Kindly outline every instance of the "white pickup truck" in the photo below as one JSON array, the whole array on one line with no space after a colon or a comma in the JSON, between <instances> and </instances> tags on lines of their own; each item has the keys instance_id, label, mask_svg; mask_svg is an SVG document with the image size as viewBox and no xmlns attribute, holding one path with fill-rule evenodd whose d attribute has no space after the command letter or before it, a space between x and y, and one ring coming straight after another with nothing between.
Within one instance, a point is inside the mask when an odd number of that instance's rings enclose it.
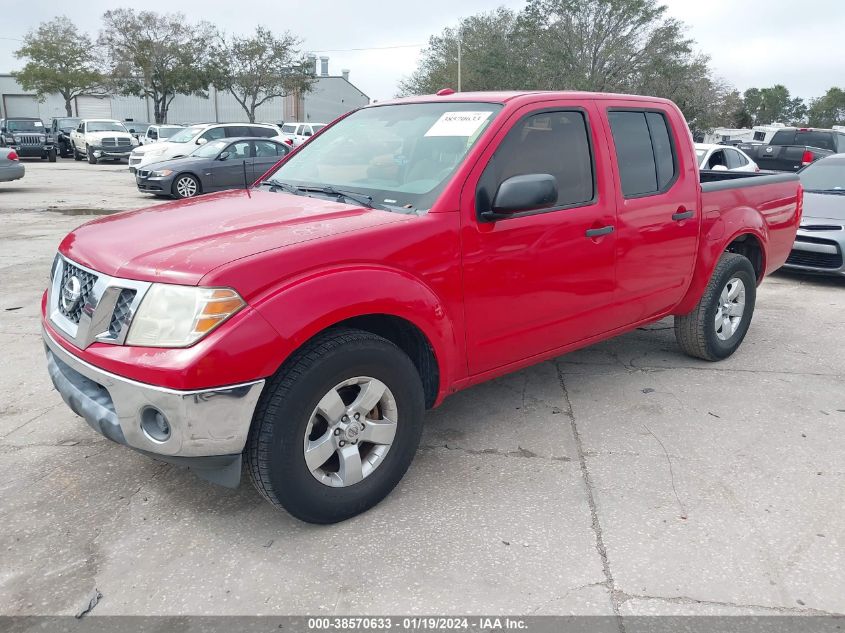
<instances>
[{"instance_id":1,"label":"white pickup truck","mask_svg":"<svg viewBox=\"0 0 845 633\"><path fill-rule=\"evenodd\" d=\"M130 152L138 145L138 141L120 121L101 119L83 119L71 134L71 148L75 160L81 160L86 157L91 164L95 164L101 159L110 159L115 160L128 159Z\"/></svg>"}]
</instances>

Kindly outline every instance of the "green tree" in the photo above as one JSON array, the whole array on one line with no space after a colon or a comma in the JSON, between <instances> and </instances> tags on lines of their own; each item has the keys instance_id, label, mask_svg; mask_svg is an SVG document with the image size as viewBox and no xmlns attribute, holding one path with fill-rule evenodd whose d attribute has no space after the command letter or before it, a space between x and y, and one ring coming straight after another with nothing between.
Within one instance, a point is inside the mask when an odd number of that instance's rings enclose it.
<instances>
[{"instance_id":1,"label":"green tree","mask_svg":"<svg viewBox=\"0 0 845 633\"><path fill-rule=\"evenodd\" d=\"M298 48L300 41L287 31L276 37L269 29L258 26L252 36L223 38L218 53L217 74L213 81L218 88L229 91L245 111L250 122L255 122L256 109L270 99L310 90L313 80L313 67L301 54Z\"/></svg>"},{"instance_id":2,"label":"green tree","mask_svg":"<svg viewBox=\"0 0 845 633\"><path fill-rule=\"evenodd\" d=\"M59 16L41 24L26 35L23 46L15 52L15 56L26 61L23 69L12 74L25 90L33 90L42 102L47 94L59 93L65 101L66 115L72 116L72 102L78 96L103 94L103 78L97 67L95 48L88 34L82 32L67 17Z\"/></svg>"},{"instance_id":3,"label":"green tree","mask_svg":"<svg viewBox=\"0 0 845 633\"><path fill-rule=\"evenodd\" d=\"M808 119L809 125L814 127L829 128L835 125L845 125L845 90L834 87L828 90L823 96L813 100L808 110Z\"/></svg>"},{"instance_id":4,"label":"green tree","mask_svg":"<svg viewBox=\"0 0 845 633\"><path fill-rule=\"evenodd\" d=\"M150 98L153 102L155 122L166 123L168 110L176 94L193 94L207 97L207 89L213 74L213 43L217 37L216 27L206 22L190 23L181 13L166 14L122 8L108 11L103 15L103 28L97 41L105 52L114 88L123 94Z\"/></svg>"},{"instance_id":5,"label":"green tree","mask_svg":"<svg viewBox=\"0 0 845 633\"><path fill-rule=\"evenodd\" d=\"M790 123L799 123L807 117L807 109L802 98L792 98L788 89L780 83L768 88L751 88L745 91L744 98L746 109L752 120L753 125L762 125L781 122Z\"/></svg>"}]
</instances>

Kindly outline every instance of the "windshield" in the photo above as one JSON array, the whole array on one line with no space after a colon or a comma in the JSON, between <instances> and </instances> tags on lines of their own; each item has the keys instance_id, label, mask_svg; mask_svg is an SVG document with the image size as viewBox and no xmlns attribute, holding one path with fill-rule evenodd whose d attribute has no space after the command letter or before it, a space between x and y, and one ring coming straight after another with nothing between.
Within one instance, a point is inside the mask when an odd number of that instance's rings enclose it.
<instances>
[{"instance_id":1,"label":"windshield","mask_svg":"<svg viewBox=\"0 0 845 633\"><path fill-rule=\"evenodd\" d=\"M359 110L326 130L281 165L269 180L307 187L330 186L369 196L378 204L407 209L428 210L454 171L502 106L498 104L441 102L378 106Z\"/></svg>"},{"instance_id":2,"label":"windshield","mask_svg":"<svg viewBox=\"0 0 845 633\"><path fill-rule=\"evenodd\" d=\"M158 129L158 138L161 139L166 138L170 138L174 135L180 131L184 129L180 126L160 126Z\"/></svg>"},{"instance_id":3,"label":"windshield","mask_svg":"<svg viewBox=\"0 0 845 633\"><path fill-rule=\"evenodd\" d=\"M115 121L88 121L87 126L87 132L108 132L112 131L117 132L127 132L127 130L122 123Z\"/></svg>"},{"instance_id":4,"label":"windshield","mask_svg":"<svg viewBox=\"0 0 845 633\"><path fill-rule=\"evenodd\" d=\"M189 155L194 157L213 158L227 146L228 140L220 140L212 141L200 146Z\"/></svg>"},{"instance_id":5,"label":"windshield","mask_svg":"<svg viewBox=\"0 0 845 633\"><path fill-rule=\"evenodd\" d=\"M295 133L297 125L286 124L281 127L282 132L284 133L291 134Z\"/></svg>"},{"instance_id":6,"label":"windshield","mask_svg":"<svg viewBox=\"0 0 845 633\"><path fill-rule=\"evenodd\" d=\"M58 119L57 124L58 128L63 130L70 129L75 129L79 124L81 119L77 118L61 118L63 119Z\"/></svg>"},{"instance_id":7,"label":"windshield","mask_svg":"<svg viewBox=\"0 0 845 633\"><path fill-rule=\"evenodd\" d=\"M190 141L205 128L202 126L195 126L182 129L168 138L168 142L181 143L185 143Z\"/></svg>"},{"instance_id":8,"label":"windshield","mask_svg":"<svg viewBox=\"0 0 845 633\"><path fill-rule=\"evenodd\" d=\"M825 160L818 161L808 166L799 172L799 175L803 188L808 191L824 191L845 193L845 161L839 159L829 161Z\"/></svg>"},{"instance_id":9,"label":"windshield","mask_svg":"<svg viewBox=\"0 0 845 633\"><path fill-rule=\"evenodd\" d=\"M7 130L10 132L44 132L44 127L43 122L39 120L9 120L6 124Z\"/></svg>"},{"instance_id":10,"label":"windshield","mask_svg":"<svg viewBox=\"0 0 845 633\"><path fill-rule=\"evenodd\" d=\"M125 127L133 129L137 133L142 134L146 132L152 125L148 123L126 122Z\"/></svg>"}]
</instances>

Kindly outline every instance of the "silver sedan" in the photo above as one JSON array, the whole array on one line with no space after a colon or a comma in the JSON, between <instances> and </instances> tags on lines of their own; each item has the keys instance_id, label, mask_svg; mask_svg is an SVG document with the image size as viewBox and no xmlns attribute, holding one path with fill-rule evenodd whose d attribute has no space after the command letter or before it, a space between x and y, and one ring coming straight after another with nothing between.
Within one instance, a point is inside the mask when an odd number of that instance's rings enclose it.
<instances>
[{"instance_id":1,"label":"silver sedan","mask_svg":"<svg viewBox=\"0 0 845 633\"><path fill-rule=\"evenodd\" d=\"M798 172L805 192L803 214L794 245L785 265L786 268L809 272L839 275L845 275L845 264L842 257L845 252L845 154L836 154L816 161Z\"/></svg>"},{"instance_id":2,"label":"silver sedan","mask_svg":"<svg viewBox=\"0 0 845 633\"><path fill-rule=\"evenodd\" d=\"M4 182L16 180L23 178L25 173L25 167L20 161L15 150L8 148L0 148L0 182Z\"/></svg>"}]
</instances>

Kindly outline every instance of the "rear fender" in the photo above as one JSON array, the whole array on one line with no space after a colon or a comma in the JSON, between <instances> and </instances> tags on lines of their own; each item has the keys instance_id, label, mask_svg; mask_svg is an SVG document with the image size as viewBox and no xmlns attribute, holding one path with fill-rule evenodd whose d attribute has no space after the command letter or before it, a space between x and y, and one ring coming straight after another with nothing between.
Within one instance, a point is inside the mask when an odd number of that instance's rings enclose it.
<instances>
[{"instance_id":1,"label":"rear fender","mask_svg":"<svg viewBox=\"0 0 845 633\"><path fill-rule=\"evenodd\" d=\"M281 286L252 304L279 334L283 342L283 357L279 359L279 366L297 349L320 332L347 319L370 315L387 315L401 318L416 326L430 343L438 365L440 381L437 401L442 400L450 386L459 378L464 378L466 368L460 366L459 359L463 357L463 343L456 334L456 326L436 293L422 281L406 272L384 267L363 265L352 268L326 269L310 272L307 276L287 281Z\"/></svg>"}]
</instances>

